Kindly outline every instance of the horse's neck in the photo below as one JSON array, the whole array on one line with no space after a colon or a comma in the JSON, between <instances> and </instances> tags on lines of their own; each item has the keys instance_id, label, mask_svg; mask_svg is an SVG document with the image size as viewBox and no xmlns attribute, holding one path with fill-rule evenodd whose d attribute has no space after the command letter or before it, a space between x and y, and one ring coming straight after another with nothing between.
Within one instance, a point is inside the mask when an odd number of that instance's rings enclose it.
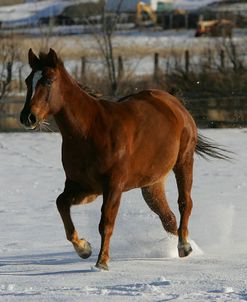
<instances>
[{"instance_id":1,"label":"horse's neck","mask_svg":"<svg viewBox=\"0 0 247 302\"><path fill-rule=\"evenodd\" d=\"M82 136L87 137L88 134L93 123L94 122L97 110L97 102L94 98L90 96L80 88L76 82L72 79L66 71L64 74L66 78L64 86L61 89L61 96L63 99L63 106L59 113L57 113L54 117L63 137L66 138L80 137Z\"/></svg>"}]
</instances>

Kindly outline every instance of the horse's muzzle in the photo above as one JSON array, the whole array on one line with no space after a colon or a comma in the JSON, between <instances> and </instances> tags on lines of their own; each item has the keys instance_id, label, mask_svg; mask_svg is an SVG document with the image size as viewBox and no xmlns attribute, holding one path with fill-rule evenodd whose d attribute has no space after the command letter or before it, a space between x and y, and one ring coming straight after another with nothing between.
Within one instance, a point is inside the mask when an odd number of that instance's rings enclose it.
<instances>
[{"instance_id":1,"label":"horse's muzzle","mask_svg":"<svg viewBox=\"0 0 247 302\"><path fill-rule=\"evenodd\" d=\"M20 121L23 126L28 129L34 129L36 128L38 124L38 120L34 114L30 112L28 112L28 113L23 110L20 115Z\"/></svg>"}]
</instances>

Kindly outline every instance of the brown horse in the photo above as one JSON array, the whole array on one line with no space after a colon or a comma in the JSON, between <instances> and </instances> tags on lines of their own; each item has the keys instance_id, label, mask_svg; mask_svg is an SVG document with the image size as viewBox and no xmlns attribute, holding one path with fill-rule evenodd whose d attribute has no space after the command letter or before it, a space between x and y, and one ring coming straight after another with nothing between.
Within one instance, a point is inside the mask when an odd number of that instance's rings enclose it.
<instances>
[{"instance_id":1,"label":"brown horse","mask_svg":"<svg viewBox=\"0 0 247 302\"><path fill-rule=\"evenodd\" d=\"M110 239L119 207L122 192L141 187L143 197L150 208L159 216L165 230L169 233L178 236L178 251L180 258L189 255L192 249L188 239L188 223L192 208L191 192L192 184L193 157L195 152L215 157L224 157L216 147L197 134L197 128L193 119L189 113L177 99L168 93L157 90L145 90L127 97L119 102L111 102L94 98L84 91L66 70L62 62L57 56L54 50L50 49L49 54L40 54L38 58L30 49L28 54L30 66L32 70L26 80L27 88L26 102L20 117L21 123L28 128L34 129L44 121L48 115L53 115L62 135L62 161L66 176L64 192L57 198L57 206L64 224L67 239L71 241L79 257L86 258L91 255L91 245L84 239L80 239L71 218L70 209L71 205L84 204L94 201L98 195L103 194L103 201L101 219L99 225L99 230L101 237L101 246L96 267L104 269L108 269ZM181 217L178 229L175 216L169 207L165 194L164 183L168 174L172 169L175 173L179 195L178 202Z\"/></svg>"}]
</instances>

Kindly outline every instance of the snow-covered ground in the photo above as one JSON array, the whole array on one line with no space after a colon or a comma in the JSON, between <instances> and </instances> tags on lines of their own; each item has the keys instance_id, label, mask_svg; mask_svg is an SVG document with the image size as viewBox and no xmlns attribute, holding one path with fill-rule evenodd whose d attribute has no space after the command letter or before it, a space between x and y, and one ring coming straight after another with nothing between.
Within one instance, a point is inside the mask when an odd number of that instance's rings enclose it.
<instances>
[{"instance_id":1,"label":"snow-covered ground","mask_svg":"<svg viewBox=\"0 0 247 302\"><path fill-rule=\"evenodd\" d=\"M81 3L92 2L98 2L98 0L57 0L44 0L42 1L28 1L24 3L14 5L4 6L0 6L0 21L2 27L14 27L32 25L37 25L40 18L56 16L62 13L65 8L72 5ZM200 7L205 6L212 2L216 2L220 0L176 0L174 3L174 8L190 10L198 9ZM122 11L135 11L137 1L129 1L124 0L122 4ZM119 1L107 1L106 8L108 7L112 9L112 10L117 12Z\"/></svg>"},{"instance_id":2,"label":"snow-covered ground","mask_svg":"<svg viewBox=\"0 0 247 302\"><path fill-rule=\"evenodd\" d=\"M201 1L195 0L173 0L175 1L170 1L172 5L173 8L179 9L194 10L207 5L213 2L217 2L221 0L199 0ZM137 0L107 0L106 3L106 10L113 11L113 12L118 10L119 3L120 5L121 3L120 10L121 11L136 11L136 6L138 2ZM149 1L151 0L143 0L144 3L151 4L152 9L156 10L157 6L157 3L160 1L155 0Z\"/></svg>"},{"instance_id":3,"label":"snow-covered ground","mask_svg":"<svg viewBox=\"0 0 247 302\"><path fill-rule=\"evenodd\" d=\"M74 301L190 301L247 301L247 234L246 229L247 197L247 130L243 129L225 130L201 130L204 134L236 152L235 160L231 162L216 160L208 162L196 156L193 195L194 205L190 225L190 235L193 241L194 251L188 258L181 259L177 257L176 244L172 238L168 238L162 228L159 220L147 207L138 190L127 192L123 196L111 247L110 272L100 272L93 269L99 248L100 240L97 229L100 215L101 198L89 205L72 208L73 217L81 237L87 238L93 246L93 256L86 260L81 260L75 253L70 243L66 241L61 220L56 209L55 200L63 188L64 176L60 160L60 149L61 139L59 134L51 133L16 133L0 134L0 296L0 301L8 302L23 301L27 302ZM168 180L167 193L170 204L178 218L178 212L176 203L177 195L174 178L172 174Z\"/></svg>"},{"instance_id":4,"label":"snow-covered ground","mask_svg":"<svg viewBox=\"0 0 247 302\"><path fill-rule=\"evenodd\" d=\"M0 6L0 22L2 23L1 27L14 27L32 25L37 25L39 18L56 16L62 13L65 8L72 5L82 3L87 1L85 0L65 0L61 1L53 0L44 0L46 1L31 2L23 3L15 5L4 6ZM89 2L95 2L98 0L92 0Z\"/></svg>"}]
</instances>

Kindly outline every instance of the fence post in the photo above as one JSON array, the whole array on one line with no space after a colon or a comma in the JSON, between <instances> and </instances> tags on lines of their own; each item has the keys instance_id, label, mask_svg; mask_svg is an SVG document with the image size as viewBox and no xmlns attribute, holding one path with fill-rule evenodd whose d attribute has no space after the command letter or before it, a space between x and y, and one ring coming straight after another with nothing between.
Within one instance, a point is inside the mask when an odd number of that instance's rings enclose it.
<instances>
[{"instance_id":1,"label":"fence post","mask_svg":"<svg viewBox=\"0 0 247 302\"><path fill-rule=\"evenodd\" d=\"M187 11L184 16L185 18L185 28L188 29L189 27L189 15Z\"/></svg>"},{"instance_id":2,"label":"fence post","mask_svg":"<svg viewBox=\"0 0 247 302\"><path fill-rule=\"evenodd\" d=\"M173 29L173 13L170 13L169 16L169 29Z\"/></svg>"},{"instance_id":3,"label":"fence post","mask_svg":"<svg viewBox=\"0 0 247 302\"><path fill-rule=\"evenodd\" d=\"M211 69L212 61L212 53L211 49L208 49L208 68Z\"/></svg>"},{"instance_id":4,"label":"fence post","mask_svg":"<svg viewBox=\"0 0 247 302\"><path fill-rule=\"evenodd\" d=\"M190 63L190 59L189 50L186 50L185 53L185 71L187 75L189 72Z\"/></svg>"},{"instance_id":5,"label":"fence post","mask_svg":"<svg viewBox=\"0 0 247 302\"><path fill-rule=\"evenodd\" d=\"M22 81L22 67L19 67L18 71L19 85L19 92L22 92L23 88Z\"/></svg>"},{"instance_id":6,"label":"fence post","mask_svg":"<svg viewBox=\"0 0 247 302\"><path fill-rule=\"evenodd\" d=\"M86 57L84 56L82 57L81 58L81 68L80 79L81 81L85 80L86 63Z\"/></svg>"},{"instance_id":7,"label":"fence post","mask_svg":"<svg viewBox=\"0 0 247 302\"><path fill-rule=\"evenodd\" d=\"M232 62L234 71L238 71L237 70L239 66L237 58L236 48L234 43L231 44L232 52Z\"/></svg>"},{"instance_id":8,"label":"fence post","mask_svg":"<svg viewBox=\"0 0 247 302\"><path fill-rule=\"evenodd\" d=\"M221 50L220 55L221 68L224 69L225 67L225 54L224 50Z\"/></svg>"},{"instance_id":9,"label":"fence post","mask_svg":"<svg viewBox=\"0 0 247 302\"><path fill-rule=\"evenodd\" d=\"M80 80L78 78L78 65L75 65L73 72L74 77L76 80Z\"/></svg>"},{"instance_id":10,"label":"fence post","mask_svg":"<svg viewBox=\"0 0 247 302\"><path fill-rule=\"evenodd\" d=\"M166 74L169 74L170 72L170 64L169 57L166 62Z\"/></svg>"},{"instance_id":11,"label":"fence post","mask_svg":"<svg viewBox=\"0 0 247 302\"><path fill-rule=\"evenodd\" d=\"M156 79L158 78L159 74L159 55L160 54L156 53L154 55L154 71L153 78Z\"/></svg>"},{"instance_id":12,"label":"fence post","mask_svg":"<svg viewBox=\"0 0 247 302\"><path fill-rule=\"evenodd\" d=\"M123 61L122 56L118 56L118 80L121 80L123 78L124 70Z\"/></svg>"}]
</instances>

